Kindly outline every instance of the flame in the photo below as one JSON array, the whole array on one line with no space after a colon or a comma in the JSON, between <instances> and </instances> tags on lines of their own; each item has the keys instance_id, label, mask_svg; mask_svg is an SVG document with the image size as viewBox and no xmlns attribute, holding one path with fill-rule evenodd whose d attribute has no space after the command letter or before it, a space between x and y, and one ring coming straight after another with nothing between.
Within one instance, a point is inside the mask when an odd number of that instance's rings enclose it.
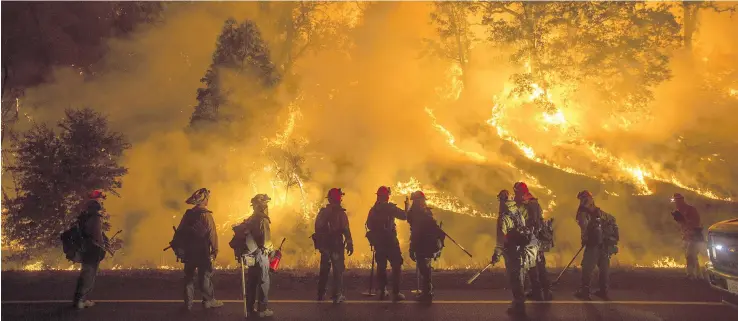
<instances>
[{"instance_id":1,"label":"flame","mask_svg":"<svg viewBox=\"0 0 738 321\"><path fill-rule=\"evenodd\" d=\"M437 123L437 120L432 110L427 107L426 106L425 111L429 116L432 119L433 125L439 132L446 136L448 145L455 150L460 153L477 162L482 162L486 161L486 158L478 153L465 151L458 147L455 143L455 138L451 132L441 125Z\"/></svg>"},{"instance_id":2,"label":"flame","mask_svg":"<svg viewBox=\"0 0 738 321\"><path fill-rule=\"evenodd\" d=\"M584 146L590 154L594 156L598 164L614 169L619 173L614 179L628 182L636 186L636 195L650 195L654 193L647 184L647 179L654 180L674 185L711 199L727 201L733 201L732 197L721 197L715 192L703 187L690 186L681 181L673 174L663 174L657 164L638 164L616 156L607 150L581 137L574 124L570 123L562 109L558 108L551 112L543 112L536 118L541 124L543 131L549 131L551 127L558 127L567 138L566 141L573 146ZM605 181L604 177L598 175L586 174L570 167L558 164L538 155L534 148L517 137L502 125L506 115L505 110L511 106L520 106L538 99L544 99L548 102L555 105L551 93L534 82L532 93L524 99L511 94L512 86L507 85L503 97L508 97L505 105L495 97L495 104L492 109L492 114L487 123L496 129L497 135L502 139L511 143L517 147L526 158L541 164L569 173ZM626 130L634 123L620 114L615 118L617 126ZM554 142L555 147L560 143Z\"/></svg>"},{"instance_id":3,"label":"flame","mask_svg":"<svg viewBox=\"0 0 738 321\"><path fill-rule=\"evenodd\" d=\"M738 89L731 89L733 88L729 89L729 95L732 97L738 97Z\"/></svg>"},{"instance_id":4,"label":"flame","mask_svg":"<svg viewBox=\"0 0 738 321\"><path fill-rule=\"evenodd\" d=\"M467 205L464 205L459 199L449 195L444 194L429 187L424 187L415 177L411 177L407 182L397 182L393 190L399 195L408 195L415 191L422 190L426 197L427 204L433 207L447 211L478 217L493 218L497 216L493 213L487 213L479 211Z\"/></svg>"},{"instance_id":5,"label":"flame","mask_svg":"<svg viewBox=\"0 0 738 321\"><path fill-rule=\"evenodd\" d=\"M636 267L641 267L641 268L645 267L662 268L684 268L687 266L684 264L677 263L675 259L670 257L663 257L659 259L658 259L651 264L650 266L646 265L638 265L637 263Z\"/></svg>"}]
</instances>

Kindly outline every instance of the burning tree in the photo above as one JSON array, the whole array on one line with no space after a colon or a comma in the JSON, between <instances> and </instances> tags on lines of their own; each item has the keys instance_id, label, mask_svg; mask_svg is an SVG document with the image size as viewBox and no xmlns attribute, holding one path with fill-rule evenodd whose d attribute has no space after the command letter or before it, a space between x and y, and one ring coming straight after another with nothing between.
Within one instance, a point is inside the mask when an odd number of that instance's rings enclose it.
<instances>
[{"instance_id":1,"label":"burning tree","mask_svg":"<svg viewBox=\"0 0 738 321\"><path fill-rule=\"evenodd\" d=\"M484 6L484 22L488 27L491 42L511 46L510 60L526 69L513 75L512 79L516 86L514 93L520 95L543 91L534 102L551 112L554 108L546 98L552 85L569 85L590 84L598 88L603 100L614 108L643 109L652 98L652 88L672 76L668 66L670 50L679 44L679 25L666 4L650 4L639 2L608 3L600 2L572 3L552 2L486 2Z\"/></svg>"},{"instance_id":2,"label":"burning tree","mask_svg":"<svg viewBox=\"0 0 738 321\"><path fill-rule=\"evenodd\" d=\"M13 177L16 189L13 198L4 192L4 202L7 212L3 218L9 235L4 236L4 241L13 240L26 249L23 254L28 255L30 250L40 250L59 245L59 235L76 217L79 204L92 189L101 189L115 194L115 190L122 186L121 177L127 173L127 169L119 164L122 153L131 147L123 135L109 129L106 117L88 108L76 110L67 110L65 116L56 126L61 130L57 132L45 124L36 124L11 145L14 164L5 168Z\"/></svg>"}]
</instances>

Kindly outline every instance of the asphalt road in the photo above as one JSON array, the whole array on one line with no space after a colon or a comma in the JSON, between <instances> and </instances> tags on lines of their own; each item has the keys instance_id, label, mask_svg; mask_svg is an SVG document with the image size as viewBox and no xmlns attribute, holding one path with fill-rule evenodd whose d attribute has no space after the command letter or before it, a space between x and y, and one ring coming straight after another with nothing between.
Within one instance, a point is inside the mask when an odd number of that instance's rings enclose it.
<instances>
[{"instance_id":1,"label":"asphalt road","mask_svg":"<svg viewBox=\"0 0 738 321\"><path fill-rule=\"evenodd\" d=\"M82 311L72 309L68 300L74 287L75 273L57 272L27 273L2 272L2 302L1 315L3 320L214 320L238 320L243 318L243 304L240 300L240 276L234 272L221 272L216 280L216 297L226 301L224 308L205 310L197 304L191 313L182 313L180 272L125 272L105 271L99 278L91 298L97 302L96 306ZM346 275L347 302L341 305L314 302L314 274L275 274L270 306L275 312L274 320L512 320L505 311L509 304L510 292L505 287L504 277L499 270L484 275L470 287L463 282L472 272L440 272L435 274L436 300L432 306L424 306L410 301L397 304L376 301L376 297L363 296L367 281L364 271ZM576 287L577 273L567 273L556 290L555 300L549 303L531 303L527 305L528 317L520 320L729 320L738 321L738 310L720 303L719 295L703 282L691 282L683 279L678 271L617 271L612 278L611 301L580 302L571 295ZM403 285L404 293L410 297L415 284L412 271L404 276Z\"/></svg>"}]
</instances>

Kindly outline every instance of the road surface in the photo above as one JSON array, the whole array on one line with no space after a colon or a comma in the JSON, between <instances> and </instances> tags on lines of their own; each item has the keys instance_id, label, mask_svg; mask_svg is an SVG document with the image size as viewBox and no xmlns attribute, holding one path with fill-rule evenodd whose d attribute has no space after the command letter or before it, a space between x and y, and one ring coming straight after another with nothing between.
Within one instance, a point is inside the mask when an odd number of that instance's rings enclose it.
<instances>
[{"instance_id":1,"label":"road surface","mask_svg":"<svg viewBox=\"0 0 738 321\"><path fill-rule=\"evenodd\" d=\"M394 304L362 295L366 288L366 273L358 272L346 275L347 303L340 305L314 302L315 286L313 274L275 274L270 306L275 312L274 320L529 320L664 320L685 321L689 320L738 321L738 310L721 303L718 295L703 282L691 282L683 279L678 271L621 271L613 273L612 280L611 301L582 302L575 299L572 294L576 287L577 273L567 273L556 290L555 300L548 303L529 302L527 306L528 317L516 319L507 316L505 311L509 304L510 292L506 289L501 271L495 271L484 275L471 286L464 285L464 280L474 272L440 272L435 274L436 300L432 306L425 306L410 301ZM2 320L158 320L242 320L243 303L240 299L240 275L232 271L221 271L215 280L217 297L225 301L225 307L207 311L197 304L191 313L181 311L181 272L103 271L90 298L97 302L96 306L82 311L71 309L69 301L76 277L74 272L2 273ZM410 297L415 284L414 274L407 272L403 278L404 293Z\"/></svg>"}]
</instances>

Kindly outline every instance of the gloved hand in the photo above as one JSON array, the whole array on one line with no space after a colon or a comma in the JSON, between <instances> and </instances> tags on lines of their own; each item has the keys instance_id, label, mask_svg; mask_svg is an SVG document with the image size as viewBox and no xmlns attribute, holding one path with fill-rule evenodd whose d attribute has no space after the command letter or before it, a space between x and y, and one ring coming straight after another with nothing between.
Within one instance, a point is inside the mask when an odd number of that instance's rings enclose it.
<instances>
[{"instance_id":1,"label":"gloved hand","mask_svg":"<svg viewBox=\"0 0 738 321\"><path fill-rule=\"evenodd\" d=\"M353 244L352 242L348 242L346 245L346 251L349 257L350 256L353 254L354 250Z\"/></svg>"},{"instance_id":2,"label":"gloved hand","mask_svg":"<svg viewBox=\"0 0 738 321\"><path fill-rule=\"evenodd\" d=\"M215 260L217 256L218 252L218 250L214 250L212 251L211 251L210 255L213 261L214 260Z\"/></svg>"},{"instance_id":3,"label":"gloved hand","mask_svg":"<svg viewBox=\"0 0 738 321\"><path fill-rule=\"evenodd\" d=\"M413 262L417 261L416 260L416 256L414 251L410 251L410 257Z\"/></svg>"},{"instance_id":4,"label":"gloved hand","mask_svg":"<svg viewBox=\"0 0 738 321\"><path fill-rule=\"evenodd\" d=\"M499 256L496 252L492 257L491 261L492 265L497 265L495 264L499 263L500 259L500 254Z\"/></svg>"},{"instance_id":5,"label":"gloved hand","mask_svg":"<svg viewBox=\"0 0 738 321\"><path fill-rule=\"evenodd\" d=\"M405 210L406 212L409 208L409 197L406 196L406 198L404 202Z\"/></svg>"}]
</instances>

